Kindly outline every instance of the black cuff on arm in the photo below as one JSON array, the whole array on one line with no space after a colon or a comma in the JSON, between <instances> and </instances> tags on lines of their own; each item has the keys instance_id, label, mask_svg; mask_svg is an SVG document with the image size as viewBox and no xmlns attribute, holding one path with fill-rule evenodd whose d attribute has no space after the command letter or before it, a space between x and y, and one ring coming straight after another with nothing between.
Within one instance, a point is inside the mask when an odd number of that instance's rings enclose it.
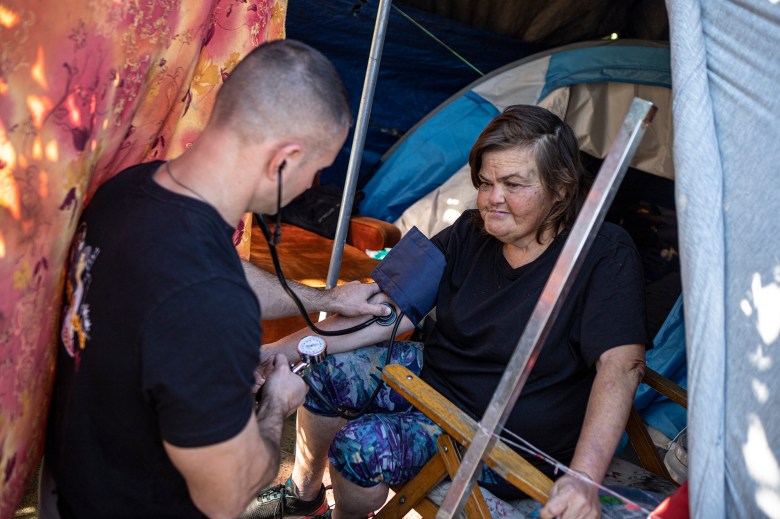
<instances>
[{"instance_id":1,"label":"black cuff on arm","mask_svg":"<svg viewBox=\"0 0 780 519\"><path fill-rule=\"evenodd\" d=\"M446 263L444 254L414 226L373 270L371 275L380 287L412 322L416 326L435 305L440 281L442 277Z\"/></svg>"}]
</instances>

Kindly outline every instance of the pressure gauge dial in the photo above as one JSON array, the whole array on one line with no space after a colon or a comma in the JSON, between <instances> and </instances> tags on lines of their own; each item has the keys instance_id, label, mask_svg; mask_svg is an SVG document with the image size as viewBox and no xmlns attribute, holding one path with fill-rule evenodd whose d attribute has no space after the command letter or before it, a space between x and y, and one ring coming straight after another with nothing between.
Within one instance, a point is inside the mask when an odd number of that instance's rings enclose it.
<instances>
[{"instance_id":1,"label":"pressure gauge dial","mask_svg":"<svg viewBox=\"0 0 780 519\"><path fill-rule=\"evenodd\" d=\"M306 336L299 341L297 348L298 353L301 360L290 368L296 374L310 365L318 364L325 360L326 352L326 343L323 338L316 336Z\"/></svg>"}]
</instances>

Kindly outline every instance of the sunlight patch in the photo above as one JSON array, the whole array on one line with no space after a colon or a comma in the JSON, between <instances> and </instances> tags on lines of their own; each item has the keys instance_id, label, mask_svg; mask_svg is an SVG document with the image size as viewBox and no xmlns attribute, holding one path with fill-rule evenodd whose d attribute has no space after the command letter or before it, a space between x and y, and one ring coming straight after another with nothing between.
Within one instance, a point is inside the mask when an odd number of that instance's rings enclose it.
<instances>
[{"instance_id":1,"label":"sunlight patch","mask_svg":"<svg viewBox=\"0 0 780 519\"><path fill-rule=\"evenodd\" d=\"M752 478L762 486L768 486L780 488L780 468L768 442L764 428L758 416L753 414L748 417L749 422L747 440L742 449L744 458L749 472Z\"/></svg>"},{"instance_id":2,"label":"sunlight patch","mask_svg":"<svg viewBox=\"0 0 780 519\"><path fill-rule=\"evenodd\" d=\"M746 297L739 303L744 314L750 318L755 312L755 325L764 344L769 345L776 341L780 333L780 264L773 268L773 279L764 286L760 273L753 273L751 288Z\"/></svg>"}]
</instances>

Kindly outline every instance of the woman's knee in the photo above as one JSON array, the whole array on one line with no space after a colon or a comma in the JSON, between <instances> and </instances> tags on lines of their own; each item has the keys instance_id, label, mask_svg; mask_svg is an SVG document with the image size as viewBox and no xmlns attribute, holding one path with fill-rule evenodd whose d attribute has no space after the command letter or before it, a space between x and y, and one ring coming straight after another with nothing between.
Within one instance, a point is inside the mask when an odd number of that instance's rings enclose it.
<instances>
[{"instance_id":1,"label":"woman's knee","mask_svg":"<svg viewBox=\"0 0 780 519\"><path fill-rule=\"evenodd\" d=\"M332 467L347 480L361 487L373 487L380 483L392 481L397 462L382 427L373 420L357 420L349 423L337 433L329 449L329 457Z\"/></svg>"},{"instance_id":2,"label":"woman's knee","mask_svg":"<svg viewBox=\"0 0 780 519\"><path fill-rule=\"evenodd\" d=\"M332 467L350 482L362 487L372 487L380 483L391 485L400 484L411 479L436 451L435 439L440 429L430 428L427 423L417 421L416 413L394 413L387 415L368 415L349 423L337 433L329 449L329 457Z\"/></svg>"}]
</instances>

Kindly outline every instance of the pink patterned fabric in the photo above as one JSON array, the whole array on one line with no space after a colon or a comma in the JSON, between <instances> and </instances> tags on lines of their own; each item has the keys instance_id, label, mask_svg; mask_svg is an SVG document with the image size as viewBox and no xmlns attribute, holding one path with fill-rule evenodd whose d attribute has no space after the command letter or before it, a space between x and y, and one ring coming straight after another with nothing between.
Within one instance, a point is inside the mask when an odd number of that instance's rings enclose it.
<instances>
[{"instance_id":1,"label":"pink patterned fabric","mask_svg":"<svg viewBox=\"0 0 780 519\"><path fill-rule=\"evenodd\" d=\"M177 156L195 139L209 116L216 91L238 61L260 42L283 38L287 0L152 0L139 2L118 0L10 0L0 4L0 231L0 519L10 518L40 458L53 372L66 253L82 208L100 184L123 168L134 163Z\"/></svg>"}]
</instances>

